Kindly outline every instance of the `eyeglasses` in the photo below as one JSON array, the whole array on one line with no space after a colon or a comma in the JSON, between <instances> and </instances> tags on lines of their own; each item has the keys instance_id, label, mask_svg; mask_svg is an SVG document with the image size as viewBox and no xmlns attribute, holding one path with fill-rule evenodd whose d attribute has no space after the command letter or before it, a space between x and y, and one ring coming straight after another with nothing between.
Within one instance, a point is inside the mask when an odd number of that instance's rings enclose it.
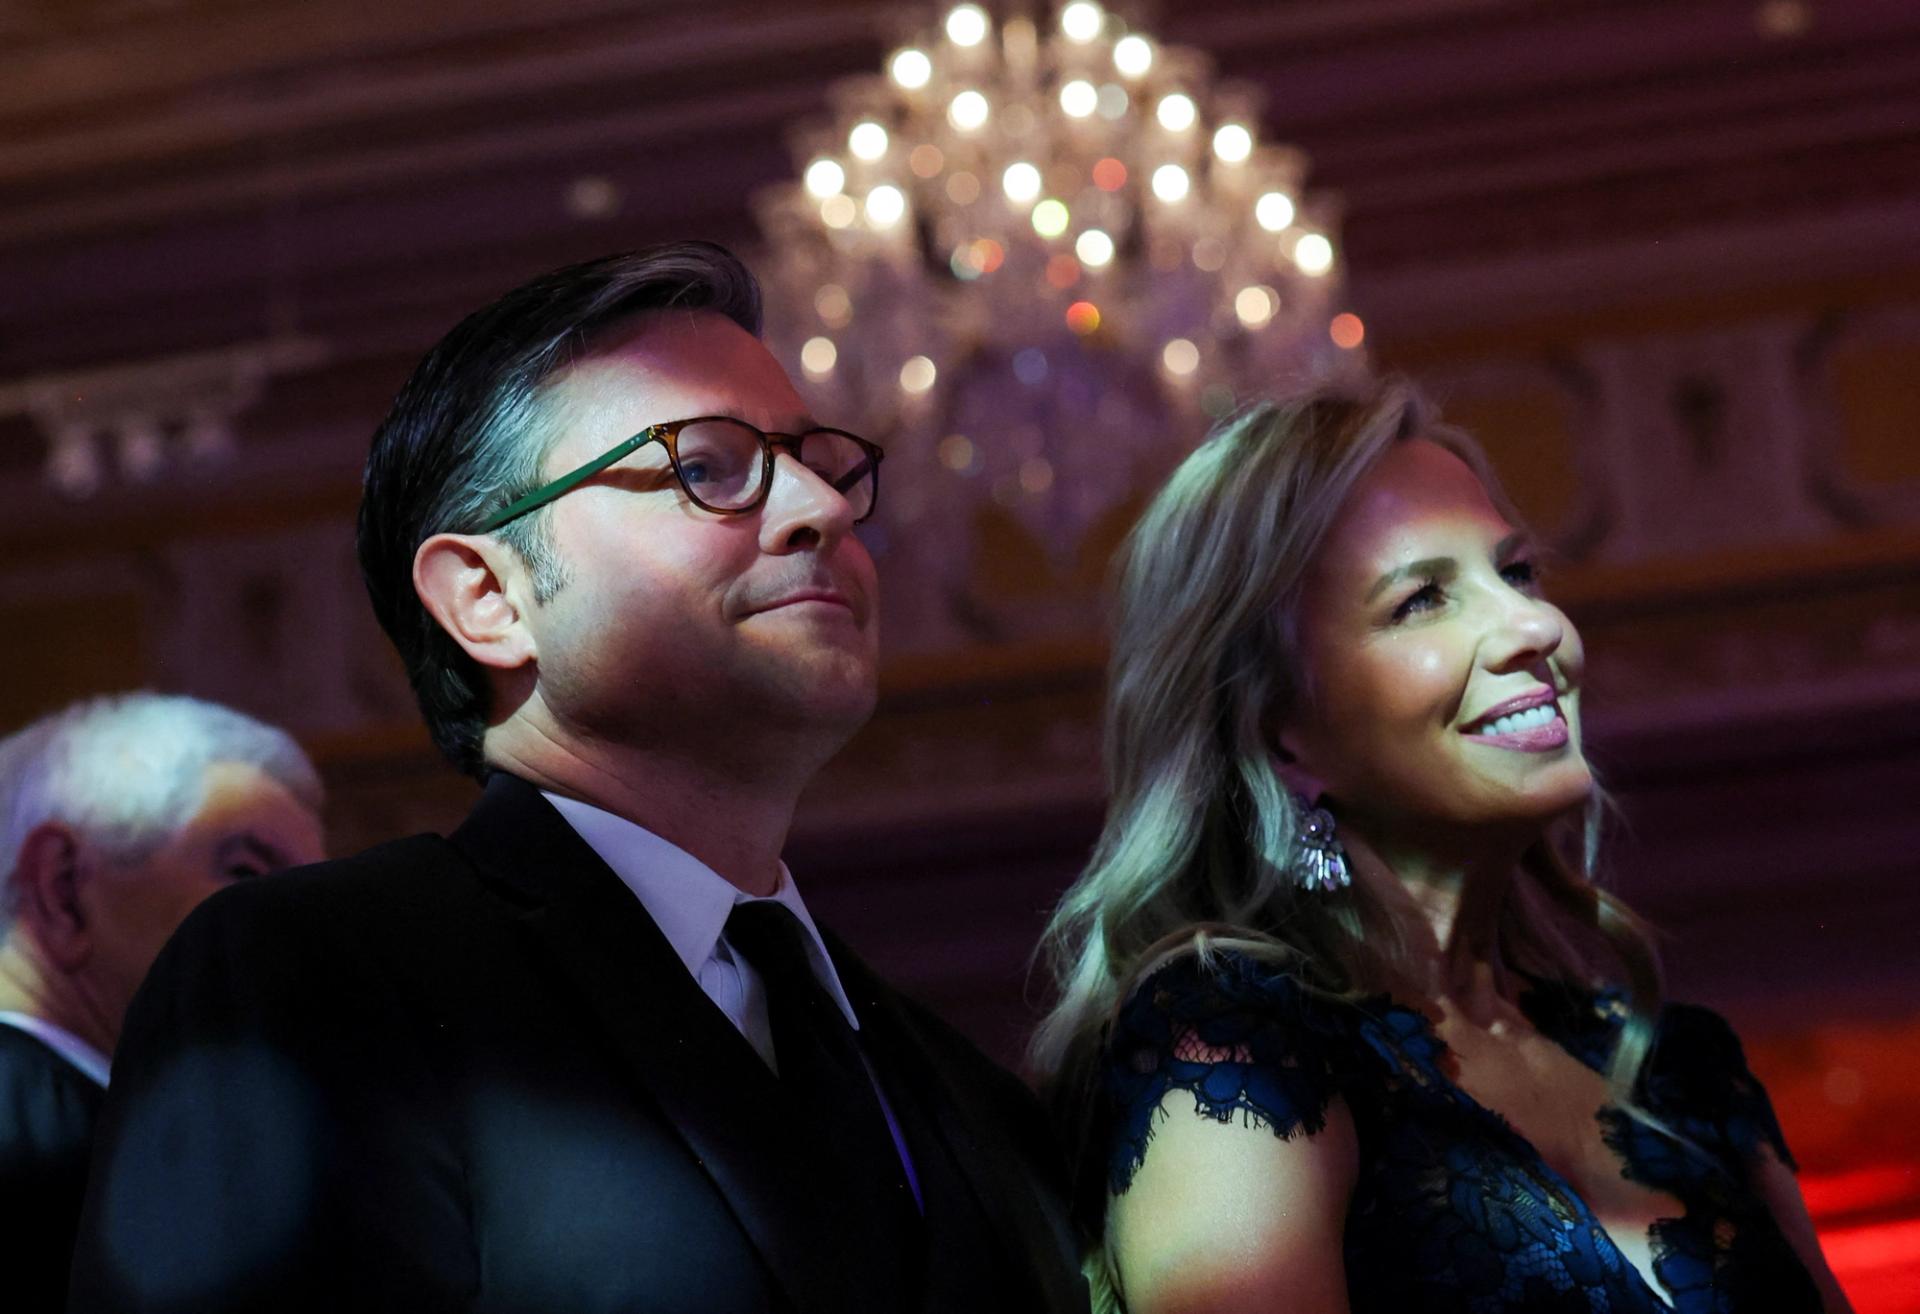
<instances>
[{"instance_id":1,"label":"eyeglasses","mask_svg":"<svg viewBox=\"0 0 1920 1314\"><path fill-rule=\"evenodd\" d=\"M649 426L593 460L523 496L488 518L475 532L491 532L551 502L652 441L664 445L676 480L691 502L718 515L748 514L762 505L769 494L777 452L785 450L848 501L856 524L869 518L878 504L878 468L885 452L877 445L839 429L815 428L798 434L768 433L735 418L706 416Z\"/></svg>"}]
</instances>

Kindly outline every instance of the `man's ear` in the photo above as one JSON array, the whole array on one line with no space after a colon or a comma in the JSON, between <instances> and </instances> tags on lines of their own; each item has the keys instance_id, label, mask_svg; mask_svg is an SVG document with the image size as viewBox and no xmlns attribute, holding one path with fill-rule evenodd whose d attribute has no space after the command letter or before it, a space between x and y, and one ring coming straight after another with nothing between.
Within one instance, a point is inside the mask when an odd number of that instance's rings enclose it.
<instances>
[{"instance_id":1,"label":"man's ear","mask_svg":"<svg viewBox=\"0 0 1920 1314\"><path fill-rule=\"evenodd\" d=\"M50 963L62 973L71 974L85 968L93 949L91 919L82 902L83 887L90 878L89 857L78 835L66 823L47 820L30 831L21 846L12 884L17 918Z\"/></svg>"},{"instance_id":2,"label":"man's ear","mask_svg":"<svg viewBox=\"0 0 1920 1314\"><path fill-rule=\"evenodd\" d=\"M480 665L503 671L518 669L537 658L534 640L510 588L525 572L510 548L483 536L442 533L428 538L416 551L412 581L422 604L439 625Z\"/></svg>"}]
</instances>

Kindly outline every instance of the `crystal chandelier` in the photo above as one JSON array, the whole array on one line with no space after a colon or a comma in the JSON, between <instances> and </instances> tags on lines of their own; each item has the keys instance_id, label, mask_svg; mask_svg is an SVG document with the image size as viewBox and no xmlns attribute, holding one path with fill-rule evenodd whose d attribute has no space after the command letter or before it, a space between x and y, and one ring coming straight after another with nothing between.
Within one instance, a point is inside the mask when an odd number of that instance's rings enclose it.
<instances>
[{"instance_id":1,"label":"crystal chandelier","mask_svg":"<svg viewBox=\"0 0 1920 1314\"><path fill-rule=\"evenodd\" d=\"M1306 160L1296 149L1260 141L1257 98L1247 89L1216 83L1199 51L1160 44L1093 0L1071 0L1042 23L962 3L888 56L883 76L846 79L831 87L832 120L795 136L798 179L762 195L758 214L768 242L769 338L827 415L852 416L890 447L880 518L893 547L937 537L941 561L920 563L950 589L958 586L980 507L990 504L1024 524L1060 564L1069 561L1091 528L1165 473L1216 415L1304 376L1357 366L1357 325L1330 320L1339 278L1332 217L1321 200L1301 193Z\"/></svg>"}]
</instances>

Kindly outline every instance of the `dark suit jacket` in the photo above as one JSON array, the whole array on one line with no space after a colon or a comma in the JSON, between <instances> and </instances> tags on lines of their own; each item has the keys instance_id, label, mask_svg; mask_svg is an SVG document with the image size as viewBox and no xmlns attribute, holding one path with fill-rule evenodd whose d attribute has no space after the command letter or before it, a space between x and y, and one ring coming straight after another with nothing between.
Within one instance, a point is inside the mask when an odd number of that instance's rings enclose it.
<instances>
[{"instance_id":1,"label":"dark suit jacket","mask_svg":"<svg viewBox=\"0 0 1920 1314\"><path fill-rule=\"evenodd\" d=\"M693 980L634 896L533 788L500 775L453 837L416 836L349 859L230 888L201 906L168 945L130 1010L101 1127L74 1270L74 1311L497 1312L864 1310L861 1220L834 1216L809 1186L834 1169L831 1148L795 1125L772 1074ZM1054 1151L1026 1089L834 944L836 966L863 1022L862 1041L897 1107L928 1192L927 1309L1084 1310L1086 1299L1056 1191Z\"/></svg>"},{"instance_id":2,"label":"dark suit jacket","mask_svg":"<svg viewBox=\"0 0 1920 1314\"><path fill-rule=\"evenodd\" d=\"M57 1314L65 1308L69 1264L85 1186L95 1123L104 1093L96 1083L37 1038L12 1026L0 1024L0 1303L13 1314Z\"/></svg>"}]
</instances>

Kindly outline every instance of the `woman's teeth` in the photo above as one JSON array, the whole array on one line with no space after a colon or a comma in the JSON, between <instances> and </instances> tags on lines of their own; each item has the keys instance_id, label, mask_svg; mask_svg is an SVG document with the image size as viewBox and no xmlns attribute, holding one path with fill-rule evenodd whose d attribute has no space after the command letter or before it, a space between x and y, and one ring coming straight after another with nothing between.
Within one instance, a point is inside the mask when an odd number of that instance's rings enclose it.
<instances>
[{"instance_id":1,"label":"woman's teeth","mask_svg":"<svg viewBox=\"0 0 1920 1314\"><path fill-rule=\"evenodd\" d=\"M1485 736L1496 736L1519 732L1548 725L1557 719L1559 715L1555 704L1549 703L1497 718L1481 727L1476 733Z\"/></svg>"}]
</instances>

